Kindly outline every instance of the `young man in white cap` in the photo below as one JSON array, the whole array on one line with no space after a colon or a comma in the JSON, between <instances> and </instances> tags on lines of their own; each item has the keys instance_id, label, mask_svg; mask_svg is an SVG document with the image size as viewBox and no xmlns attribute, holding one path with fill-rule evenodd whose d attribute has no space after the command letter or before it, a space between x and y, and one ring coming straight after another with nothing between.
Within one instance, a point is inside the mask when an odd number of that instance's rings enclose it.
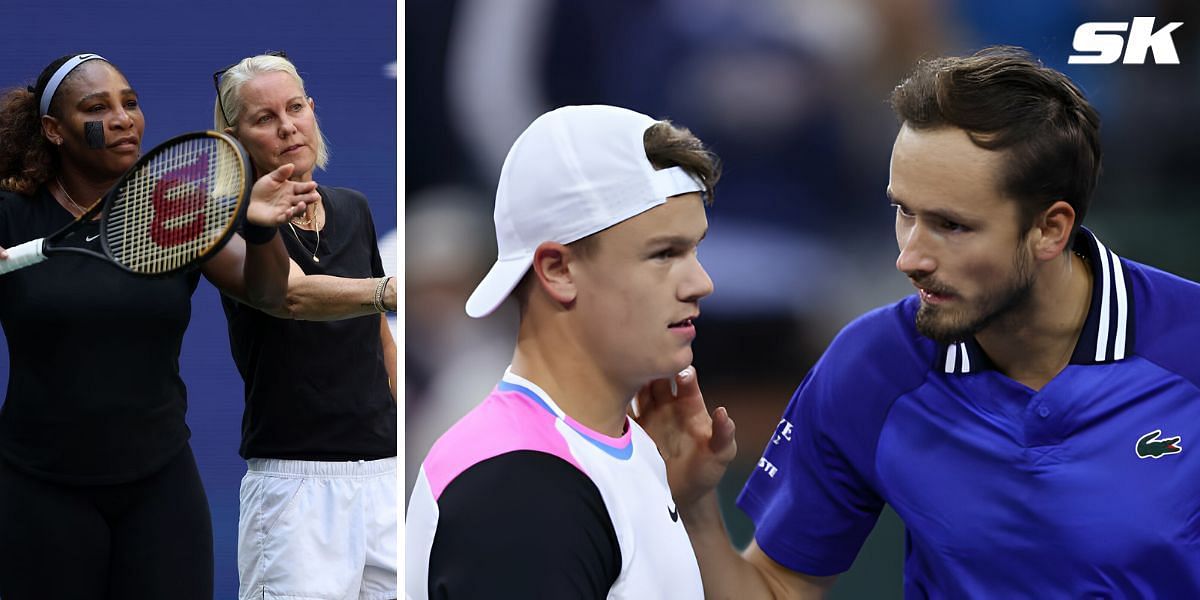
<instances>
[{"instance_id":1,"label":"young man in white cap","mask_svg":"<svg viewBox=\"0 0 1200 600\"><path fill-rule=\"evenodd\" d=\"M511 294L519 301L521 321L512 364L484 402L455 425L434 445L423 464L409 506L406 527L406 594L411 598L702 598L703 592L696 560L670 494L665 467L652 440L626 415L631 399L653 380L670 377L690 364L699 300L712 292L712 284L695 253L708 228L704 206L720 173L717 160L689 131L626 109L608 106L570 106L543 114L516 140L502 167L494 215L500 257L466 304L471 317L487 316Z\"/></svg>"}]
</instances>

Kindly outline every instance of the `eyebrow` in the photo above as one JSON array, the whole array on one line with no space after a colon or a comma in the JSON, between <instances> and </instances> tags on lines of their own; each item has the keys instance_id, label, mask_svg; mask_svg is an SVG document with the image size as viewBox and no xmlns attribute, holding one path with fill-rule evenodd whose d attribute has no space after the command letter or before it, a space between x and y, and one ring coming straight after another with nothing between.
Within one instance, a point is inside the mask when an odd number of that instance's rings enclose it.
<instances>
[{"instance_id":1,"label":"eyebrow","mask_svg":"<svg viewBox=\"0 0 1200 600\"><path fill-rule=\"evenodd\" d=\"M708 232L707 226L697 240L687 236L679 235L664 235L650 238L645 245L650 246L664 244L675 246L685 246L693 244L698 244L705 239Z\"/></svg>"},{"instance_id":2,"label":"eyebrow","mask_svg":"<svg viewBox=\"0 0 1200 600\"><path fill-rule=\"evenodd\" d=\"M921 211L923 214L950 221L966 224L973 223L978 220L950 209L928 209ZM886 190L886 195L890 203L908 209L909 207L898 197L889 189Z\"/></svg>"},{"instance_id":3,"label":"eyebrow","mask_svg":"<svg viewBox=\"0 0 1200 600\"><path fill-rule=\"evenodd\" d=\"M109 92L94 92L94 93L86 95L79 100L78 104L84 103L94 98L101 97L107 97ZM125 88L118 93L119 96L132 95L136 96L137 95L136 91L131 88Z\"/></svg>"},{"instance_id":4,"label":"eyebrow","mask_svg":"<svg viewBox=\"0 0 1200 600\"><path fill-rule=\"evenodd\" d=\"M303 102L307 97L303 95L298 95L286 99L283 103L286 104L291 103L297 101ZM265 108L267 107L262 107Z\"/></svg>"},{"instance_id":5,"label":"eyebrow","mask_svg":"<svg viewBox=\"0 0 1200 600\"><path fill-rule=\"evenodd\" d=\"M288 104L294 101L300 100L299 101L303 102L307 97L303 95L299 95L289 98L284 101L284 104ZM246 114L256 115L264 111L272 111L273 109L268 106L262 106L251 112Z\"/></svg>"}]
</instances>

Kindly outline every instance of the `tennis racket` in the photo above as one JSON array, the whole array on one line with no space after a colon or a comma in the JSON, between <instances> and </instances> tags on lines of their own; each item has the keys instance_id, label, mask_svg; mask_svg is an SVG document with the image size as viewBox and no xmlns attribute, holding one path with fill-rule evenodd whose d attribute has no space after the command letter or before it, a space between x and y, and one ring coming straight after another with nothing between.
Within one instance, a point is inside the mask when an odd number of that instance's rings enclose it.
<instances>
[{"instance_id":1,"label":"tennis racket","mask_svg":"<svg viewBox=\"0 0 1200 600\"><path fill-rule=\"evenodd\" d=\"M249 201L252 185L246 152L232 136L213 131L201 131L180 135L161 143L140 158L105 196L85 213L55 233L8 249L9 259L0 261L0 275L29 266L61 253L82 254L110 261L125 271L144 276L165 276L196 266L219 251L235 232ZM91 220L99 213L99 243L95 244L95 223Z\"/></svg>"}]
</instances>

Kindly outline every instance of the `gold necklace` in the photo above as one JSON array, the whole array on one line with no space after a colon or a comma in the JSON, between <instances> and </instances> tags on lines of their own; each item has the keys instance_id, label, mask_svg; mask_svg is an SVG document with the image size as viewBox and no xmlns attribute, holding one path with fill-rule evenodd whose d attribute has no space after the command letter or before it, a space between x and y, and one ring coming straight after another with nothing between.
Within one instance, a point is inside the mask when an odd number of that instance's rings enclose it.
<instances>
[{"instance_id":1,"label":"gold necklace","mask_svg":"<svg viewBox=\"0 0 1200 600\"><path fill-rule=\"evenodd\" d=\"M303 226L307 226L312 224L316 217L316 210L314 206L313 217L308 217L306 212L305 219L292 218L290 222Z\"/></svg>"},{"instance_id":2,"label":"gold necklace","mask_svg":"<svg viewBox=\"0 0 1200 600\"><path fill-rule=\"evenodd\" d=\"M320 242L320 228L314 225L314 231L316 235L316 243L314 246L312 253L312 260L318 264L320 261L317 255ZM289 220L288 224L297 240L305 251L307 254L307 248L305 244L298 234L294 225ZM309 223L313 223L316 217L315 213L313 219L309 219Z\"/></svg>"},{"instance_id":3,"label":"gold necklace","mask_svg":"<svg viewBox=\"0 0 1200 600\"><path fill-rule=\"evenodd\" d=\"M56 177L56 183L62 192L66 197L70 204L80 211L80 217L89 210L84 208L75 202L58 177Z\"/></svg>"}]
</instances>

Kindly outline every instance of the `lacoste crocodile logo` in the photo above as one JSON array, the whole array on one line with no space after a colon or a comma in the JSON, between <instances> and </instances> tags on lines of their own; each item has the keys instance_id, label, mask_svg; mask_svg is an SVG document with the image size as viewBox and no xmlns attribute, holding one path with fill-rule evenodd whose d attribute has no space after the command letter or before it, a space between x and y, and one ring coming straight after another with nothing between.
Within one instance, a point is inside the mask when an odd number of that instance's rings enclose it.
<instances>
[{"instance_id":1,"label":"lacoste crocodile logo","mask_svg":"<svg viewBox=\"0 0 1200 600\"><path fill-rule=\"evenodd\" d=\"M1152 458L1157 459L1168 454L1177 454L1182 452L1181 439L1180 435L1163 439L1157 439L1162 432L1161 430L1155 430L1144 435L1137 441L1136 448L1136 452L1139 458Z\"/></svg>"}]
</instances>

